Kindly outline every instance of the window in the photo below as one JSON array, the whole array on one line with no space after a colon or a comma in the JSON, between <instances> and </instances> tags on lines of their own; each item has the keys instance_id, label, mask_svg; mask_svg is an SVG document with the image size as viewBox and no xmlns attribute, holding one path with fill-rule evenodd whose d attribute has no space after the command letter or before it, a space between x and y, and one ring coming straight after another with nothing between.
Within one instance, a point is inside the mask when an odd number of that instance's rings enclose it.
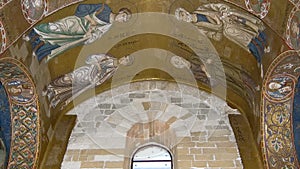
<instances>
[{"instance_id":1,"label":"window","mask_svg":"<svg viewBox=\"0 0 300 169\"><path fill-rule=\"evenodd\" d=\"M145 146L137 150L132 159L132 169L172 169L172 157L169 151L164 148L160 146L154 145L147 145L149 146Z\"/></svg>"}]
</instances>

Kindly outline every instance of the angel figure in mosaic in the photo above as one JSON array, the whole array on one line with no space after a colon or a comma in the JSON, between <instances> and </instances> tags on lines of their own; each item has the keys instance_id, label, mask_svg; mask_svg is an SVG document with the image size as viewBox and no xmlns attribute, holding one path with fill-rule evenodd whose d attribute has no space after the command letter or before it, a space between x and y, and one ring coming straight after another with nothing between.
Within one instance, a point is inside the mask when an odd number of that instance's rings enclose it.
<instances>
[{"instance_id":1,"label":"angel figure in mosaic","mask_svg":"<svg viewBox=\"0 0 300 169\"><path fill-rule=\"evenodd\" d=\"M191 23L198 27L199 30L208 37L219 42L223 36L230 40L254 55L259 64L261 63L261 59L265 52L269 52L269 48L267 44L267 39L266 35L264 31L265 27L261 20L251 15L244 12L233 9L226 5L221 3L213 4L215 3L199 6L195 11L191 13L187 11L183 8L177 8L175 11L175 15L178 20L180 20Z\"/></svg>"},{"instance_id":2,"label":"angel figure in mosaic","mask_svg":"<svg viewBox=\"0 0 300 169\"><path fill-rule=\"evenodd\" d=\"M98 39L111 28L112 23L117 22L125 22L129 20L131 16L131 11L127 8L121 8L118 13L113 13L111 8L106 4L100 4L82 4L78 5L74 16L69 16L61 19L54 22L44 23L38 25L34 27L28 35L24 35L23 39L30 42L32 47L33 53L37 58L39 62L40 61L47 56L47 61L61 53L69 49L79 45L83 45L91 43Z\"/></svg>"},{"instance_id":3,"label":"angel figure in mosaic","mask_svg":"<svg viewBox=\"0 0 300 169\"><path fill-rule=\"evenodd\" d=\"M121 65L128 66L132 64L134 59L132 56L125 56L119 59L113 57L106 54L98 54L96 55L92 55L86 58L86 65L80 67L69 73L63 75L55 79L49 83L43 91L43 96L47 96L50 103L50 107L55 108L58 104L63 103L61 109L69 103L75 98L87 90L96 87L100 85L108 79L112 77L114 73L119 67Z\"/></svg>"}]
</instances>

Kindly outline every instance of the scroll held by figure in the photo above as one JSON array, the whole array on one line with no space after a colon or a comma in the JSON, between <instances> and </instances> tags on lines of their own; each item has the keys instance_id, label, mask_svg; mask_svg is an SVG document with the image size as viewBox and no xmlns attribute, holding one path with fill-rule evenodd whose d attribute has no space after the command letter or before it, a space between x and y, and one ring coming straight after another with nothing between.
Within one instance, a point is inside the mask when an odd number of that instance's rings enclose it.
<instances>
[{"instance_id":1,"label":"scroll held by figure","mask_svg":"<svg viewBox=\"0 0 300 169\"><path fill-rule=\"evenodd\" d=\"M43 23L36 26L30 31L28 35L24 35L23 39L30 42L32 47L33 53L37 58L39 62L40 61L47 57L47 61L67 50L76 46L88 44L93 42L101 37L105 33L110 29L112 23L117 22L124 22L128 21L131 17L131 11L127 8L121 8L118 13L113 13L111 8L106 4L100 3L102 4L82 4L78 5L74 16L69 16L56 21L55 22Z\"/></svg>"},{"instance_id":2,"label":"scroll held by figure","mask_svg":"<svg viewBox=\"0 0 300 169\"><path fill-rule=\"evenodd\" d=\"M191 13L187 11L183 8L177 8L175 11L175 15L177 19L183 21L191 23L198 27L199 30L209 38L218 41L224 36L228 39L241 47L254 55L259 64L261 62L262 56L267 52L269 52L269 48L267 44L267 38L265 32L265 27L260 19L245 12L239 11L228 6L228 5L220 3L213 4L206 4L198 7L195 11Z\"/></svg>"},{"instance_id":3,"label":"scroll held by figure","mask_svg":"<svg viewBox=\"0 0 300 169\"><path fill-rule=\"evenodd\" d=\"M100 85L108 79L112 77L114 73L119 67L121 65L128 66L132 64L134 59L132 56L125 56L119 59L113 57L106 54L98 54L96 55L90 55L86 60L86 65L80 67L69 73L63 75L55 79L48 84L43 91L43 95L47 97L50 103L50 107L55 108L60 104L63 103L61 106L61 109L68 104L75 98L87 90L96 87Z\"/></svg>"}]
</instances>

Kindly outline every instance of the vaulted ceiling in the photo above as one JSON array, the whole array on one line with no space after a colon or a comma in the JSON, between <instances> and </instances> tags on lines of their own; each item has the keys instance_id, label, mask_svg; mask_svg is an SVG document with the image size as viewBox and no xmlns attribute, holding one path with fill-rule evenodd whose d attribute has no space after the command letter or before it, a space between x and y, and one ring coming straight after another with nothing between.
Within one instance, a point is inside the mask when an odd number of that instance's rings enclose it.
<instances>
[{"instance_id":1,"label":"vaulted ceiling","mask_svg":"<svg viewBox=\"0 0 300 169\"><path fill-rule=\"evenodd\" d=\"M0 64L0 81L5 89L9 99L11 108L15 104L23 109L36 113L30 118L37 118L37 129L32 137L36 138L34 146L29 150L37 159L29 162L12 155L7 159L9 167L25 164L31 167L40 166L45 154L51 152L51 138L61 124L60 120L64 114L83 101L112 88L132 82L155 80L169 81L186 84L212 93L226 101L231 106L238 109L248 120L252 130L253 137L257 140L256 144L261 147L261 151L266 167L271 168L290 166L295 168L299 167L296 150L297 144L293 139L299 137L297 126L299 122L297 102L294 97L299 74L300 59L297 52L300 47L299 41L300 27L300 0L265 0L261 1L251 0L188 0L108 0L104 1L94 0L35 0L31 1L23 0L1 0L0 5L1 57ZM105 11L104 2L116 15L121 8L128 8L132 13L130 18L127 22L99 23L93 30L95 39L87 44L83 43L88 40L86 33L89 28L89 21L78 10L79 4L99 4L92 13ZM95 65L94 54L100 60L105 56L105 61L110 60L110 64L114 64L126 56L130 56L133 61L128 65L111 66L111 72L107 71L105 65L98 64L99 70ZM184 21L175 15L179 8L185 9L189 14L195 14L197 23ZM8 130L0 135L11 155L19 142L10 142L7 138ZM13 131L21 130L16 120L9 123L7 119L0 122L2 128L10 123ZM80 90L74 91L67 78L83 80L79 85ZM9 88L21 85L22 93L15 96ZM103 71L104 67L106 72L100 79L90 70ZM276 148L274 140L285 142L281 149ZM83 69L89 69L89 84L85 83L86 78ZM16 141L18 136L12 132L11 139ZM23 118L13 114L11 119L18 118ZM26 131L31 134L32 130L27 126ZM1 113L10 114L4 108ZM25 107L30 104L34 105L29 109ZM84 7L80 10L94 7ZM42 56L43 51L48 54ZM17 164L15 160L22 161ZM289 158L286 154L292 154Z\"/></svg>"}]
</instances>

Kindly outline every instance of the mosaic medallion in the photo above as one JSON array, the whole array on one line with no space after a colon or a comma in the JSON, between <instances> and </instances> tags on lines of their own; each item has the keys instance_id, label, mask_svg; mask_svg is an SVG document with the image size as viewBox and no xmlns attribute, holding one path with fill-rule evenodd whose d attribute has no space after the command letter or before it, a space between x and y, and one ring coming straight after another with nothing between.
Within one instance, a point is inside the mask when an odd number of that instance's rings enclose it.
<instances>
[{"instance_id":1,"label":"mosaic medallion","mask_svg":"<svg viewBox=\"0 0 300 169\"><path fill-rule=\"evenodd\" d=\"M39 105L35 87L33 81L30 77L29 73L26 67L22 63L17 60L10 58L0 58L0 81L3 85L8 96L9 105L10 111L10 116L9 120L11 125L9 125L11 129L11 133L10 151L7 168L36 168L38 160L39 144L39 135L40 128L39 109L38 105ZM3 112L1 117L3 119Z\"/></svg>"},{"instance_id":2,"label":"mosaic medallion","mask_svg":"<svg viewBox=\"0 0 300 169\"><path fill-rule=\"evenodd\" d=\"M253 13L261 18L264 18L267 14L269 10L271 2L271 0L245 0L245 3L248 10L249 11Z\"/></svg>"},{"instance_id":3,"label":"mosaic medallion","mask_svg":"<svg viewBox=\"0 0 300 169\"><path fill-rule=\"evenodd\" d=\"M32 85L29 81L28 79L11 79L13 80L8 80L10 81L6 83L7 90L9 94L11 99L15 102L22 103L30 102L33 98L34 94L34 89Z\"/></svg>"},{"instance_id":4,"label":"mosaic medallion","mask_svg":"<svg viewBox=\"0 0 300 169\"><path fill-rule=\"evenodd\" d=\"M0 20L0 36L1 42L0 47L1 45L0 53L1 53L6 49L7 43L7 39L6 32L4 28L3 24Z\"/></svg>"},{"instance_id":5,"label":"mosaic medallion","mask_svg":"<svg viewBox=\"0 0 300 169\"><path fill-rule=\"evenodd\" d=\"M289 97L292 93L292 91L294 87L294 83L293 79L287 76L279 76L277 77L273 77L267 84L267 94L271 99L278 100L282 100L287 97Z\"/></svg>"},{"instance_id":6,"label":"mosaic medallion","mask_svg":"<svg viewBox=\"0 0 300 169\"><path fill-rule=\"evenodd\" d=\"M27 21L31 24L39 20L43 15L47 13L48 10L47 5L47 0L21 0L22 11L24 16Z\"/></svg>"},{"instance_id":7,"label":"mosaic medallion","mask_svg":"<svg viewBox=\"0 0 300 169\"><path fill-rule=\"evenodd\" d=\"M296 7L294 8L293 8L291 12L287 23L286 36L286 40L287 42L292 48L297 50L300 49L300 10Z\"/></svg>"}]
</instances>

